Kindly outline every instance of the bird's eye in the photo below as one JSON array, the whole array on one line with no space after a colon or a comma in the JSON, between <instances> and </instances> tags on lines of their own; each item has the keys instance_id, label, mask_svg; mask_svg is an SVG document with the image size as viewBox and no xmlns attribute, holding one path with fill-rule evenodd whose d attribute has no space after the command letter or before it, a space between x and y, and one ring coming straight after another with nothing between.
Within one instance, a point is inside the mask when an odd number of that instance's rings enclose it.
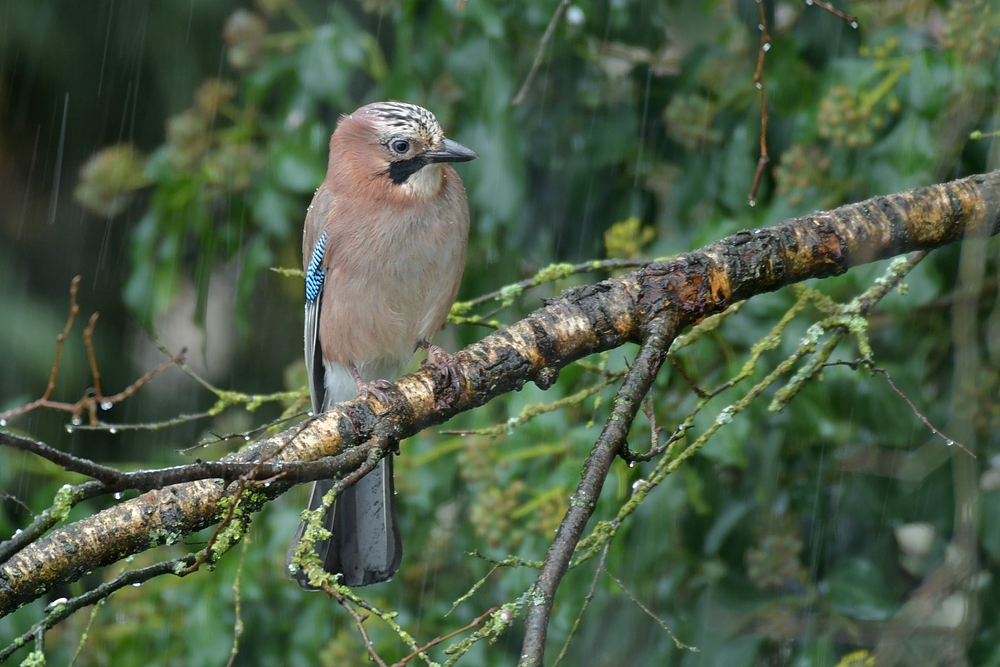
<instances>
[{"instance_id":1,"label":"bird's eye","mask_svg":"<svg viewBox=\"0 0 1000 667\"><path fill-rule=\"evenodd\" d=\"M393 151L399 154L403 154L407 152L410 147L409 142L402 140L396 140L392 142L391 147Z\"/></svg>"}]
</instances>

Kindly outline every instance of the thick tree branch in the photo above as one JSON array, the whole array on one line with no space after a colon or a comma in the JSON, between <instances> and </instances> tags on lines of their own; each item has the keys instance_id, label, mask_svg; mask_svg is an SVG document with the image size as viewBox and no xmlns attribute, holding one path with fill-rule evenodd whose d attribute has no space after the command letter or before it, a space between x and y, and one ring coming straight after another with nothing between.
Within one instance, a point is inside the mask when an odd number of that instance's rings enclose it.
<instances>
[{"instance_id":1,"label":"thick tree branch","mask_svg":"<svg viewBox=\"0 0 1000 667\"><path fill-rule=\"evenodd\" d=\"M922 188L792 220L768 229L743 231L698 250L595 285L568 290L526 318L457 353L464 375L460 394L447 409L435 410L435 383L442 380L435 368L425 368L398 381L387 406L359 399L340 405L312 421L290 442L291 429L225 459L227 463L310 461L340 454L371 439L402 439L532 381L546 389L555 381L560 368L583 356L647 338L651 322L672 332L743 299L810 278L838 275L854 266L914 250L935 248L961 239L970 225L984 224L989 234L997 234L997 210L986 203L1000 201L1000 171L926 188ZM153 490L53 532L22 549L0 565L0 617L56 587L78 579L85 573L161 544L169 543L222 520L224 500L232 491L222 481L204 480ZM253 487L241 496L241 508L250 513L288 488L288 484Z\"/></svg>"}]
</instances>

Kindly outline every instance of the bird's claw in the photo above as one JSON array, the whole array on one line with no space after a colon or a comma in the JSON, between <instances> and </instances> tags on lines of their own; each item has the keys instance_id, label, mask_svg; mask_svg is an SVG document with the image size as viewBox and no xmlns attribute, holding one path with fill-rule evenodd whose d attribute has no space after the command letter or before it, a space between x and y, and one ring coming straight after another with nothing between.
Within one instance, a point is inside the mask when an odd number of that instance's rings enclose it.
<instances>
[{"instance_id":1,"label":"bird's claw","mask_svg":"<svg viewBox=\"0 0 1000 667\"><path fill-rule=\"evenodd\" d=\"M435 388L435 406L440 409L450 406L460 395L460 363L454 355L437 346L428 343L425 347L427 351L427 360L423 363L435 366L443 375L443 385ZM440 393L436 390L440 389Z\"/></svg>"},{"instance_id":2,"label":"bird's claw","mask_svg":"<svg viewBox=\"0 0 1000 667\"><path fill-rule=\"evenodd\" d=\"M386 380L377 380L369 382L364 381L359 378L355 378L356 388L359 396L367 400L369 397L373 396L379 401L384 404L388 404L389 400L385 391L395 386L390 382Z\"/></svg>"}]
</instances>

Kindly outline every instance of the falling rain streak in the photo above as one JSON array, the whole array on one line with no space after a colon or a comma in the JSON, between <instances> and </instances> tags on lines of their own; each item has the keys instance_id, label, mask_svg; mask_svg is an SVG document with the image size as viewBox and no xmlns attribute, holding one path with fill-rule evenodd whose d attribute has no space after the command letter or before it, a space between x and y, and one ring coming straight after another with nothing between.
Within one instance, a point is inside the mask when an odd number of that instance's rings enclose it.
<instances>
[{"instance_id":1,"label":"falling rain streak","mask_svg":"<svg viewBox=\"0 0 1000 667\"><path fill-rule=\"evenodd\" d=\"M64 99L64 106L58 147L49 209L48 224L53 225L56 220L58 202L65 145L68 114L69 98L69 93L67 92Z\"/></svg>"}]
</instances>

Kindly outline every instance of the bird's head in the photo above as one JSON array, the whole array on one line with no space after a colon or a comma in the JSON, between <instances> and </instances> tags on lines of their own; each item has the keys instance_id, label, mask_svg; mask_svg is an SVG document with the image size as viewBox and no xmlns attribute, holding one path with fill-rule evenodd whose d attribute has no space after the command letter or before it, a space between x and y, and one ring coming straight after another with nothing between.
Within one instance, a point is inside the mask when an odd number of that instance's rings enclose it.
<instances>
[{"instance_id":1,"label":"bird's head","mask_svg":"<svg viewBox=\"0 0 1000 667\"><path fill-rule=\"evenodd\" d=\"M428 197L437 193L441 185L441 163L470 161L479 157L474 151L445 137L441 126L431 112L419 106L398 102L378 102L361 107L353 113L342 117L331 140L331 171L346 166L335 162L349 162L349 169L360 176L360 172L371 178L384 178L386 183L399 188L413 196Z\"/></svg>"}]
</instances>

